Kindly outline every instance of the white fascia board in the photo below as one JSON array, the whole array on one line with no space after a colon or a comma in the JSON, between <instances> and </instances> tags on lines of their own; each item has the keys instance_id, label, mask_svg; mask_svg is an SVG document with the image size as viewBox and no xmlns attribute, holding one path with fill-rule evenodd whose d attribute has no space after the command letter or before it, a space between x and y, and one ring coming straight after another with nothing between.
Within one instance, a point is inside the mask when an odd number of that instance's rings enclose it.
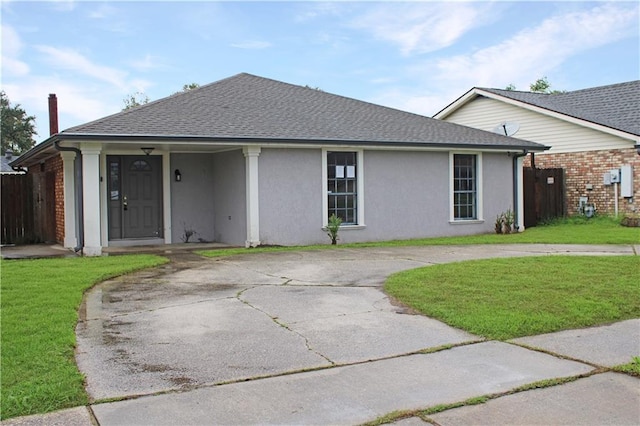
<instances>
[{"instance_id":1,"label":"white fascia board","mask_svg":"<svg viewBox=\"0 0 640 426\"><path fill-rule=\"evenodd\" d=\"M434 115L432 118L443 120L448 116L472 100L479 96L477 88L473 88L467 92L463 95Z\"/></svg>"}]
</instances>

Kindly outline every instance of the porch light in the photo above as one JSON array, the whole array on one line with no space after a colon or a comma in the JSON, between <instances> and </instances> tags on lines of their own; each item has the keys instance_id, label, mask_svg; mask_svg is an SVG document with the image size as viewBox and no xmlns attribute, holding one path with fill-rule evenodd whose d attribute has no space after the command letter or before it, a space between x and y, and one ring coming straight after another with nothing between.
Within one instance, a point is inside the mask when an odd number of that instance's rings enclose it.
<instances>
[{"instance_id":1,"label":"porch light","mask_svg":"<svg viewBox=\"0 0 640 426\"><path fill-rule=\"evenodd\" d=\"M175 180L176 182L180 182L181 180L181 173L179 169L176 169L174 173L175 175Z\"/></svg>"},{"instance_id":2,"label":"porch light","mask_svg":"<svg viewBox=\"0 0 640 426\"><path fill-rule=\"evenodd\" d=\"M150 155L150 153L156 148L150 147L142 147L141 149L146 155Z\"/></svg>"}]
</instances>

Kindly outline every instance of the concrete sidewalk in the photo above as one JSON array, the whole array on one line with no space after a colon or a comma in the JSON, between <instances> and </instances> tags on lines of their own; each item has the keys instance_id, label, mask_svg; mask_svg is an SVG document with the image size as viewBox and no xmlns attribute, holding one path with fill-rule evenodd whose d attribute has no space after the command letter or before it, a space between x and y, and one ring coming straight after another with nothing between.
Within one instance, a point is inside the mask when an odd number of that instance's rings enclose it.
<instances>
[{"instance_id":1,"label":"concrete sidewalk","mask_svg":"<svg viewBox=\"0 0 640 426\"><path fill-rule=\"evenodd\" d=\"M502 424L527 424L636 425L640 423L640 379L617 373L599 372L593 364L599 359L586 359L582 362L568 360L507 343L483 342L427 354L417 354L321 370L216 386L204 387L189 391L142 397L135 399L70 409L48 414L12 419L2 423L8 425L90 425L97 420L100 425L306 424L320 425L337 424L360 424L397 410L421 410L441 404L449 404L484 395L499 393L506 394L482 404L452 409L422 418L414 417L396 422L404 426L426 424L427 420L439 425ZM640 320L631 320L609 326L585 329L586 340L575 345L568 341L560 354L576 353L587 341L598 347L603 337L611 346L610 357L628 359L639 350ZM546 388L508 394L510 390L522 385L553 378L584 376L578 380ZM545 341L553 342L556 335L562 340L568 333L581 333L575 330L545 335ZM626 349L629 341L636 342L630 354ZM518 340L534 340L537 336Z\"/></svg>"},{"instance_id":2,"label":"concrete sidewalk","mask_svg":"<svg viewBox=\"0 0 640 426\"><path fill-rule=\"evenodd\" d=\"M502 395L480 405L449 410L424 418L414 417L398 422L405 425L424 424L425 419L442 424L640 424L640 379L606 370L640 355L640 320L632 320L606 326L528 337L506 342L487 341L408 311L392 303L379 288L388 274L430 264L480 258L565 254L634 255L633 246L510 245L489 246L408 247L287 252L244 255L223 259L190 259L184 268L165 269L160 273L143 273L104 283L86 295L82 320L78 326L78 365L87 377L87 390L94 400L125 397L130 399L6 421L2 424L101 424L359 424L396 411L414 411L488 395ZM576 379L561 385L509 394L521 386L557 378Z\"/></svg>"}]
</instances>

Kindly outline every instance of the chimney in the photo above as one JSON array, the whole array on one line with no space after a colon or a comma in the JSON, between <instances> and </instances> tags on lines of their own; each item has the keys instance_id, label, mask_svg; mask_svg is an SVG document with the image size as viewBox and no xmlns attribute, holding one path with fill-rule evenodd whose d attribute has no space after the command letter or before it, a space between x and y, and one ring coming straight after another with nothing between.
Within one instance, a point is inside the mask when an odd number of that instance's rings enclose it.
<instances>
[{"instance_id":1,"label":"chimney","mask_svg":"<svg viewBox=\"0 0 640 426\"><path fill-rule=\"evenodd\" d=\"M55 94L50 94L48 99L49 103L49 115L50 133L50 137L59 132L58 125L58 115L57 98Z\"/></svg>"}]
</instances>

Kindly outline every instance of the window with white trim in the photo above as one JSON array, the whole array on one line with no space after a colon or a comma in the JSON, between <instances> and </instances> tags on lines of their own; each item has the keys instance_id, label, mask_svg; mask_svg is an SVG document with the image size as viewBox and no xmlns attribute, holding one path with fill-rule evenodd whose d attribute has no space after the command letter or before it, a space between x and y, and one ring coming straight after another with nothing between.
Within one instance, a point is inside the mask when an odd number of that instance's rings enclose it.
<instances>
[{"instance_id":1,"label":"window with white trim","mask_svg":"<svg viewBox=\"0 0 640 426\"><path fill-rule=\"evenodd\" d=\"M346 225L358 225L358 172L357 168L358 152L342 151L329 151L326 153L327 191L327 219L333 214L342 219L342 223Z\"/></svg>"},{"instance_id":2,"label":"window with white trim","mask_svg":"<svg viewBox=\"0 0 640 426\"><path fill-rule=\"evenodd\" d=\"M475 220L479 219L478 208L479 201L478 184L478 156L473 154L453 154L453 220Z\"/></svg>"}]
</instances>

